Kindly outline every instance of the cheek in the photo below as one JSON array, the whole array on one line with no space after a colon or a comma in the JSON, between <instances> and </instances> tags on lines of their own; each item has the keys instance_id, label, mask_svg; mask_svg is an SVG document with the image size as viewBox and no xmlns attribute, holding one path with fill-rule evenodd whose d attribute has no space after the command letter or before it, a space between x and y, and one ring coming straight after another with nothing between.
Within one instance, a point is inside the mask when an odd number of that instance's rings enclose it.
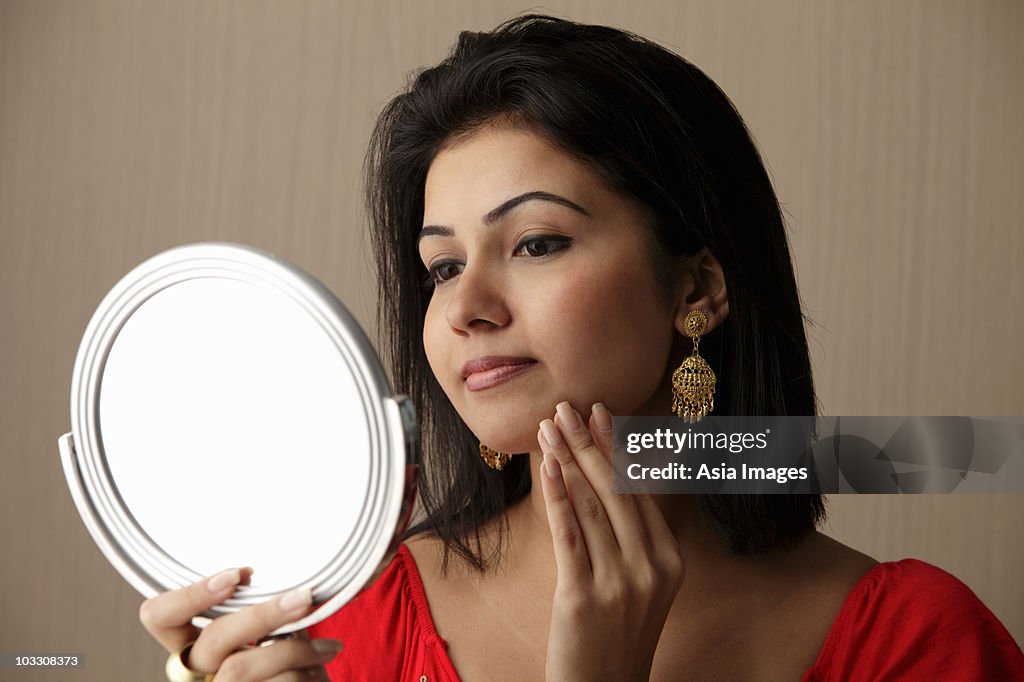
<instances>
[{"instance_id":1,"label":"cheek","mask_svg":"<svg viewBox=\"0 0 1024 682\"><path fill-rule=\"evenodd\" d=\"M645 402L656 389L664 374L673 332L670 312L660 309L646 282L638 280L635 263L624 263L596 269L603 274L599 278L584 276L566 278L556 290L542 299L550 303L537 318L547 357L552 359L552 368L566 393L566 399L591 403L600 399L624 412Z\"/></svg>"},{"instance_id":2,"label":"cheek","mask_svg":"<svg viewBox=\"0 0 1024 682\"><path fill-rule=\"evenodd\" d=\"M423 333L423 345L430 369L447 393L448 387L445 382L447 375L444 369L450 361L444 353L446 347L445 340L445 328L439 324L444 322L443 315L439 314L436 306L432 304L428 307L424 320Z\"/></svg>"}]
</instances>

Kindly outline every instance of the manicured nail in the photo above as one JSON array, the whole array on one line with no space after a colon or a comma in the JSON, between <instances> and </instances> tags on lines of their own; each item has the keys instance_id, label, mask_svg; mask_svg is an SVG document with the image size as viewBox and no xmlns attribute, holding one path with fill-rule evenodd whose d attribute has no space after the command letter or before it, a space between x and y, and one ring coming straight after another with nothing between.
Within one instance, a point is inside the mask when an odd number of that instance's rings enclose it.
<instances>
[{"instance_id":1,"label":"manicured nail","mask_svg":"<svg viewBox=\"0 0 1024 682\"><path fill-rule=\"evenodd\" d=\"M241 579L241 574L240 570L236 568L223 571L210 578L207 584L209 591L216 593L237 585Z\"/></svg>"},{"instance_id":2,"label":"manicured nail","mask_svg":"<svg viewBox=\"0 0 1024 682\"><path fill-rule=\"evenodd\" d=\"M592 405L592 414L593 414L596 426L601 430L605 432L611 431L613 426L611 415L603 403L599 402Z\"/></svg>"},{"instance_id":3,"label":"manicured nail","mask_svg":"<svg viewBox=\"0 0 1024 682\"><path fill-rule=\"evenodd\" d=\"M544 453L543 462L543 467L546 474L550 479L556 481L561 478L561 471L560 466L556 458L549 453Z\"/></svg>"},{"instance_id":4,"label":"manicured nail","mask_svg":"<svg viewBox=\"0 0 1024 682\"><path fill-rule=\"evenodd\" d=\"M561 419L562 423L569 432L576 432L581 428L582 424L579 416L568 402L563 402L556 405L556 410Z\"/></svg>"},{"instance_id":5,"label":"manicured nail","mask_svg":"<svg viewBox=\"0 0 1024 682\"><path fill-rule=\"evenodd\" d=\"M332 657L342 650L343 646L341 641L330 639L316 639L311 642L311 645L315 652L325 657Z\"/></svg>"},{"instance_id":6,"label":"manicured nail","mask_svg":"<svg viewBox=\"0 0 1024 682\"><path fill-rule=\"evenodd\" d=\"M559 447L562 443L562 439L558 429L551 420L547 419L541 422L540 427L543 433L545 439L552 447Z\"/></svg>"},{"instance_id":7,"label":"manicured nail","mask_svg":"<svg viewBox=\"0 0 1024 682\"><path fill-rule=\"evenodd\" d=\"M280 598L279 605L282 611L287 612L297 611L310 605L312 601L311 591L307 588L303 589L297 589L287 593Z\"/></svg>"}]
</instances>

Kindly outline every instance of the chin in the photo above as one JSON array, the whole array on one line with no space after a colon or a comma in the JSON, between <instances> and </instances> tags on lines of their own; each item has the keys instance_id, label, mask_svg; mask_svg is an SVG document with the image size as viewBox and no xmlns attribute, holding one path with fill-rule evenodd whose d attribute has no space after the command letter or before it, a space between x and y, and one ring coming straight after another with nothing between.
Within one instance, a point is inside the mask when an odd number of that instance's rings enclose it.
<instances>
[{"instance_id":1,"label":"chin","mask_svg":"<svg viewBox=\"0 0 1024 682\"><path fill-rule=\"evenodd\" d=\"M495 451L514 454L527 453L534 450L540 450L539 445L535 439L524 440L519 438L511 439L507 437L497 437L490 440L480 437L481 442Z\"/></svg>"},{"instance_id":2,"label":"chin","mask_svg":"<svg viewBox=\"0 0 1024 682\"><path fill-rule=\"evenodd\" d=\"M506 453L522 453L541 450L537 438L540 422L545 416L530 414L533 410L522 411L510 403L506 404L499 414L490 410L466 410L455 408L459 415L479 441L496 451Z\"/></svg>"},{"instance_id":3,"label":"chin","mask_svg":"<svg viewBox=\"0 0 1024 682\"><path fill-rule=\"evenodd\" d=\"M496 451L506 453L524 453L541 449L536 438L539 422L530 429L517 428L512 432L509 427L518 422L510 417L508 419L495 422L488 420L484 423L479 420L467 420L466 423L481 442Z\"/></svg>"}]
</instances>

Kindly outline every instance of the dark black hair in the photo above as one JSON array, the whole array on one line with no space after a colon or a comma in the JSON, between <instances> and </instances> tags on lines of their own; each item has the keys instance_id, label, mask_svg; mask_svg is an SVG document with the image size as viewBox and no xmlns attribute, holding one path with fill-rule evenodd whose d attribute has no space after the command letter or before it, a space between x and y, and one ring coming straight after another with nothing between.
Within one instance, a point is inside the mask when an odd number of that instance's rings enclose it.
<instances>
[{"instance_id":1,"label":"dark black hair","mask_svg":"<svg viewBox=\"0 0 1024 682\"><path fill-rule=\"evenodd\" d=\"M426 517L407 531L406 538L428 529L444 542L444 571L452 551L478 570L486 570L479 529L529 492L532 480L527 457L516 457L499 473L488 468L478 453L478 441L460 418L431 371L422 344L423 323L432 290L422 286L426 271L419 259L415 241L423 219L425 178L433 158L447 142L498 118L529 127L598 172L610 186L645 209L657 244L651 261L664 291L670 291L679 261L706 246L723 267L730 315L701 341L701 350L718 374L715 415L816 415L816 403L802 312L780 206L754 142L730 100L704 73L681 57L640 36L609 27L582 24L530 14L509 20L490 32L462 32L450 55L438 65L418 72L406 89L388 104L379 117L366 159L367 197L379 278L378 325L382 335L380 349L397 391L412 397L421 422L423 465L418 494ZM704 521L718 530L735 553L753 553L792 545L825 518L821 495L703 496L697 498Z\"/></svg>"}]
</instances>

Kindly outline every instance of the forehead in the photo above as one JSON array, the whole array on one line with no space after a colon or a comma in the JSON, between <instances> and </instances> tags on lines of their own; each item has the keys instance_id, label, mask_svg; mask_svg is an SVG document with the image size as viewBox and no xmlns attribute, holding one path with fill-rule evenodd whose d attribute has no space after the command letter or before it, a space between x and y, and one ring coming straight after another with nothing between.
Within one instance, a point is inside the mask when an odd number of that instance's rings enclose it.
<instances>
[{"instance_id":1,"label":"forehead","mask_svg":"<svg viewBox=\"0 0 1024 682\"><path fill-rule=\"evenodd\" d=\"M547 138L526 128L503 125L487 125L458 138L447 145L436 155L429 168L424 189L425 223L431 222L431 214L437 212L482 215L506 198L530 191L547 191L566 196L579 203L608 201L610 191L593 169L552 144Z\"/></svg>"}]
</instances>

